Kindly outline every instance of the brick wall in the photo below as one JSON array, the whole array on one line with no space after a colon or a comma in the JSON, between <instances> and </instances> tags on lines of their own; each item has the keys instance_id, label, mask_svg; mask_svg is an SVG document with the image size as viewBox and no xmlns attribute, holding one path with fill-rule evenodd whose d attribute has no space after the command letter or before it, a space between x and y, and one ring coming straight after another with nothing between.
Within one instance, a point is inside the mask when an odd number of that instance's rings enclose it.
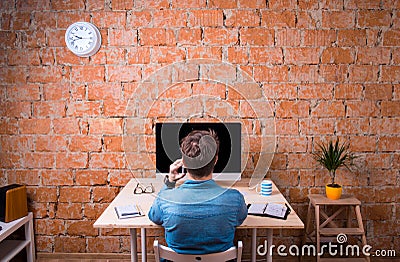
<instances>
[{"instance_id":1,"label":"brick wall","mask_svg":"<svg viewBox=\"0 0 400 262\"><path fill-rule=\"evenodd\" d=\"M400 153L400 54L400 1L310 0L239 0L233 1L211 0L68 0L2 0L0 4L0 184L21 183L28 185L29 207L34 213L37 252L129 252L128 232L124 230L96 230L91 225L131 177L152 176L154 164L147 157L154 159L154 122L166 120L186 120L189 114L195 114L194 121L207 119L240 117L249 132L249 153L244 174L249 177L258 159L259 144L268 134L268 121L273 120L276 128L276 152L267 176L271 177L304 220L308 193L323 192L323 186L330 180L324 171L314 163L310 155L317 142L337 137L350 142L351 148L358 156L356 172L339 170L337 181L345 186L344 191L355 195L363 202L362 209L369 241L376 248L399 248L400 186ZM89 58L77 58L64 45L64 34L67 27L75 21L90 21L99 27L103 40L101 51ZM179 66L170 75L162 74L159 81L182 74L200 76L201 80L175 84L162 93L157 81L140 84L142 80L153 76L157 70L174 62L187 61L196 58L210 58L218 66L209 70ZM256 89L241 88L243 95L237 94L229 84L212 81L217 75L240 78L239 72L247 72L258 84ZM302 230L276 232L279 243L299 243ZM265 103L255 103L264 114L255 116L254 111L247 103L247 97L255 101L270 101ZM238 234L249 248L249 232L243 231ZM125 158L126 146L131 146L131 160ZM163 232L151 231L150 236L161 236ZM215 60L232 64L217 64ZM260 244L265 239L261 231Z\"/></svg>"}]
</instances>

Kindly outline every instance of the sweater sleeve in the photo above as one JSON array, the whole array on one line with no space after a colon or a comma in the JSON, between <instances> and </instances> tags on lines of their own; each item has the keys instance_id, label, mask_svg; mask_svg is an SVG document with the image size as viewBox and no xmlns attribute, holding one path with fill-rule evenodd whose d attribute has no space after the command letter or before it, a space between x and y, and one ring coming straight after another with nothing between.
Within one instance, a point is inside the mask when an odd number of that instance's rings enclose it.
<instances>
[{"instance_id":1,"label":"sweater sleeve","mask_svg":"<svg viewBox=\"0 0 400 262\"><path fill-rule=\"evenodd\" d=\"M243 196L240 192L239 194L239 210L237 219L238 223L238 226L242 224L246 218L248 214L247 207Z\"/></svg>"},{"instance_id":2,"label":"sweater sleeve","mask_svg":"<svg viewBox=\"0 0 400 262\"><path fill-rule=\"evenodd\" d=\"M157 198L154 201L152 206L149 211L148 215L150 220L156 224L161 225L162 225L163 221L163 212L161 206L160 193L161 195L163 191L166 191L174 189L171 185L169 186L166 184L165 183L158 194ZM175 186L175 183L173 183L173 186Z\"/></svg>"},{"instance_id":3,"label":"sweater sleeve","mask_svg":"<svg viewBox=\"0 0 400 262\"><path fill-rule=\"evenodd\" d=\"M159 199L159 197L157 197L153 203L153 204L149 211L148 215L150 220L153 222L158 225L162 225L163 221L163 214L162 210L160 206Z\"/></svg>"}]
</instances>

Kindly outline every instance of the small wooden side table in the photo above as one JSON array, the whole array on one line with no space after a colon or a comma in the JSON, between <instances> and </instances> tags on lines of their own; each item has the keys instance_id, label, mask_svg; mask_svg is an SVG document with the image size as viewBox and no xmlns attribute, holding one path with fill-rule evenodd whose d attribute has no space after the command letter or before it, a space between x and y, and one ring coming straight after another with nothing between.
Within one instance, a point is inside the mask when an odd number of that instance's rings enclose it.
<instances>
[{"instance_id":1,"label":"small wooden side table","mask_svg":"<svg viewBox=\"0 0 400 262\"><path fill-rule=\"evenodd\" d=\"M309 237L311 240L315 235L315 241L317 246L316 250L317 254L317 261L321 260L319 255L321 248L321 237L338 237L339 234L345 234L345 239L347 235L356 236L360 236L364 246L367 245L366 237L360 209L361 202L355 197L347 195L342 195L341 199L335 200L328 199L326 196L319 194L310 194L308 197L310 201L308 209L306 225L306 230L303 242L304 245ZM334 219L345 210L347 211L347 227L341 228L335 223ZM321 208L321 206L339 206L338 210L329 216ZM351 227L351 209L353 209L357 219L358 227ZM315 210L315 221L316 227L314 231L311 227L312 206ZM363 261L370 261L368 255L366 258L358 258ZM321 223L320 219L321 216L326 220Z\"/></svg>"},{"instance_id":2,"label":"small wooden side table","mask_svg":"<svg viewBox=\"0 0 400 262\"><path fill-rule=\"evenodd\" d=\"M2 229L0 232L0 260L1 262L10 260L16 255L24 248L26 248L27 258L28 262L35 262L35 248L33 226L33 215L30 211L27 216L21 218L8 223L0 222ZM6 240L4 239L14 232L22 226L24 226L25 232L25 240Z\"/></svg>"}]
</instances>

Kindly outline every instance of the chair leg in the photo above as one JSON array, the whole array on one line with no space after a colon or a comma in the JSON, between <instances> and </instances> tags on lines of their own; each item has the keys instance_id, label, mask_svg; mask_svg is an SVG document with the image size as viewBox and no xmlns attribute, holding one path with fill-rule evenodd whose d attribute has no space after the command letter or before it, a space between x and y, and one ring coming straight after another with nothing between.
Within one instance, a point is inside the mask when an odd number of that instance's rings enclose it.
<instances>
[{"instance_id":1,"label":"chair leg","mask_svg":"<svg viewBox=\"0 0 400 262\"><path fill-rule=\"evenodd\" d=\"M155 240L153 244L153 246L155 257L155 261L158 262L160 261L159 248L159 244L158 240Z\"/></svg>"},{"instance_id":2,"label":"chair leg","mask_svg":"<svg viewBox=\"0 0 400 262\"><path fill-rule=\"evenodd\" d=\"M242 261L242 257L243 245L242 241L238 241L237 252L237 258L236 260L237 262L241 262Z\"/></svg>"}]
</instances>

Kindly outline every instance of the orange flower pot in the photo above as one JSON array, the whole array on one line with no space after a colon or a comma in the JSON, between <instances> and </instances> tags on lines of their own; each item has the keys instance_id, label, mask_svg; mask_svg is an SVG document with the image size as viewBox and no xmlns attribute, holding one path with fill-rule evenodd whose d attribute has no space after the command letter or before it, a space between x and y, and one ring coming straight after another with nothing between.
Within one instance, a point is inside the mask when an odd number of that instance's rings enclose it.
<instances>
[{"instance_id":1,"label":"orange flower pot","mask_svg":"<svg viewBox=\"0 0 400 262\"><path fill-rule=\"evenodd\" d=\"M335 183L333 187L332 184L327 184L325 188L326 188L326 194L327 198L332 199L330 200L335 200L340 199L340 198L342 194L342 186L336 184Z\"/></svg>"}]
</instances>

